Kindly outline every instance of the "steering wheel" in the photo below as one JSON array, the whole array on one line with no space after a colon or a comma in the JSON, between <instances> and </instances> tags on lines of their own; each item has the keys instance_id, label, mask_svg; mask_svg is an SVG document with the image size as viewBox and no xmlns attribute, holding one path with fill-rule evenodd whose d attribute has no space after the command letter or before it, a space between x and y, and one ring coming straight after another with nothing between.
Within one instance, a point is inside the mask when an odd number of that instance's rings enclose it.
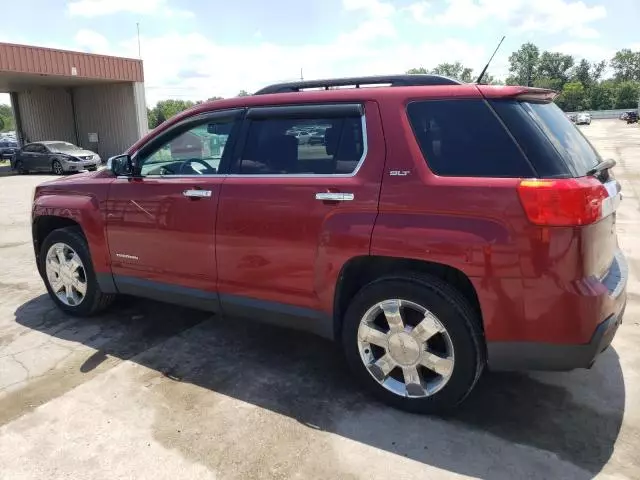
<instances>
[{"instance_id":1,"label":"steering wheel","mask_svg":"<svg viewBox=\"0 0 640 480\"><path fill-rule=\"evenodd\" d=\"M200 159L195 158L191 159L187 159L180 165L179 170L179 174L182 174L186 166L188 166L194 172L198 174L215 174L216 170L207 163ZM205 171L199 171L193 168L192 168L190 164L195 162L200 164L205 167Z\"/></svg>"}]
</instances>

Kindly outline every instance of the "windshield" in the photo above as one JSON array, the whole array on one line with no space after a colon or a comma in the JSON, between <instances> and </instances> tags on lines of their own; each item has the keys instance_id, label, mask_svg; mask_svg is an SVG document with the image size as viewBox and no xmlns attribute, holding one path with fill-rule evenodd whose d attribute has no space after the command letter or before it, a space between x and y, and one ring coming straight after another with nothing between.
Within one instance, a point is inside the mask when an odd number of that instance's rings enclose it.
<instances>
[{"instance_id":1,"label":"windshield","mask_svg":"<svg viewBox=\"0 0 640 480\"><path fill-rule=\"evenodd\" d=\"M77 146L70 143L64 142L58 142L56 143L50 143L46 145L49 150L53 152L62 152L60 153L66 152L82 150L81 148Z\"/></svg>"},{"instance_id":2,"label":"windshield","mask_svg":"<svg viewBox=\"0 0 640 480\"><path fill-rule=\"evenodd\" d=\"M577 175L584 175L601 161L598 153L578 128L571 123L559 107L553 103L546 104L521 102L522 107L534 121L552 143L558 152Z\"/></svg>"}]
</instances>

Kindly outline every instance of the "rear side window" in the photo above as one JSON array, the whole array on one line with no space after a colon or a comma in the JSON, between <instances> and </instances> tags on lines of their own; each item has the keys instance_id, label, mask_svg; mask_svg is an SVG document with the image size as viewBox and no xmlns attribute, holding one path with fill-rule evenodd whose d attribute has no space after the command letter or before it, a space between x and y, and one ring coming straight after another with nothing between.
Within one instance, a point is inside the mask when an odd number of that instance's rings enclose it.
<instances>
[{"instance_id":1,"label":"rear side window","mask_svg":"<svg viewBox=\"0 0 640 480\"><path fill-rule=\"evenodd\" d=\"M435 174L444 176L501 177L530 177L535 174L521 151L484 100L463 99L453 100L417 101L409 104L407 110L410 122L425 159L430 168Z\"/></svg>"},{"instance_id":2,"label":"rear side window","mask_svg":"<svg viewBox=\"0 0 640 480\"><path fill-rule=\"evenodd\" d=\"M576 176L583 176L599 162L600 158L596 151L578 128L574 126L558 106L552 103L529 103L523 102L520 106L526 111L529 116L543 132L573 172Z\"/></svg>"},{"instance_id":3,"label":"rear side window","mask_svg":"<svg viewBox=\"0 0 640 480\"><path fill-rule=\"evenodd\" d=\"M251 119L237 174L254 175L328 175L353 174L364 154L365 146L361 116L311 116L304 118L297 114L296 119L279 116Z\"/></svg>"}]
</instances>

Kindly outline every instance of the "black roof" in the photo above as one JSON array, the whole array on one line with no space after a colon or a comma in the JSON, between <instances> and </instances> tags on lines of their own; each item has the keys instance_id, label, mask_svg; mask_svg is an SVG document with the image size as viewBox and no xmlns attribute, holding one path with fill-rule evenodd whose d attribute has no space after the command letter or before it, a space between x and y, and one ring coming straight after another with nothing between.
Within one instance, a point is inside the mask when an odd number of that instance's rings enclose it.
<instances>
[{"instance_id":1,"label":"black roof","mask_svg":"<svg viewBox=\"0 0 640 480\"><path fill-rule=\"evenodd\" d=\"M406 74L404 75L372 76L358 77L353 77L319 80L300 81L275 84L265 87L256 92L255 95L277 93L298 92L301 90L313 88L321 88L328 89L332 87L349 86L354 86L358 88L363 85L389 84L392 86L423 86L446 85L459 85L463 82L444 76L428 74Z\"/></svg>"}]
</instances>

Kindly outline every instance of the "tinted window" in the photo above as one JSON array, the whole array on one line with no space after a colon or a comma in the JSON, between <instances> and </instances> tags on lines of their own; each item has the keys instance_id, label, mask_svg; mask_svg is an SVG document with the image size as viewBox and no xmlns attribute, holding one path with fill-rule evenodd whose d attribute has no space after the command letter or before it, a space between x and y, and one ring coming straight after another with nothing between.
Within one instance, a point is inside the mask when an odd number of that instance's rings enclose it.
<instances>
[{"instance_id":1,"label":"tinted window","mask_svg":"<svg viewBox=\"0 0 640 480\"><path fill-rule=\"evenodd\" d=\"M142 175L183 175L206 174L217 174L227 140L235 124L235 120L211 121L200 124L167 139L160 147L148 152L141 154L139 161Z\"/></svg>"},{"instance_id":2,"label":"tinted window","mask_svg":"<svg viewBox=\"0 0 640 480\"><path fill-rule=\"evenodd\" d=\"M491 105L500 117L525 153L535 170L537 177L543 178L571 176L571 172L558 151L547 137L542 129L538 127L531 117L518 101L510 100L493 100Z\"/></svg>"},{"instance_id":3,"label":"tinted window","mask_svg":"<svg viewBox=\"0 0 640 480\"><path fill-rule=\"evenodd\" d=\"M539 104L522 102L521 106L554 146L568 165L573 169L575 174L581 176L600 162L600 158L596 151L578 128L574 126L557 105L553 103Z\"/></svg>"},{"instance_id":4,"label":"tinted window","mask_svg":"<svg viewBox=\"0 0 640 480\"><path fill-rule=\"evenodd\" d=\"M533 175L532 169L524 156L487 104L482 100L438 100L413 102L408 105L407 109L410 122L423 154L431 170L438 175L447 176L514 177L529 177Z\"/></svg>"},{"instance_id":5,"label":"tinted window","mask_svg":"<svg viewBox=\"0 0 640 480\"><path fill-rule=\"evenodd\" d=\"M362 128L362 120L360 116L347 116L327 118L300 118L276 117L250 120L247 138L237 170L239 174L316 174L320 175L343 174L350 174L354 172L364 152L364 140Z\"/></svg>"},{"instance_id":6,"label":"tinted window","mask_svg":"<svg viewBox=\"0 0 640 480\"><path fill-rule=\"evenodd\" d=\"M39 147L35 144L28 144L30 145L26 145L23 149L24 152L35 152L39 149L36 148Z\"/></svg>"}]
</instances>

